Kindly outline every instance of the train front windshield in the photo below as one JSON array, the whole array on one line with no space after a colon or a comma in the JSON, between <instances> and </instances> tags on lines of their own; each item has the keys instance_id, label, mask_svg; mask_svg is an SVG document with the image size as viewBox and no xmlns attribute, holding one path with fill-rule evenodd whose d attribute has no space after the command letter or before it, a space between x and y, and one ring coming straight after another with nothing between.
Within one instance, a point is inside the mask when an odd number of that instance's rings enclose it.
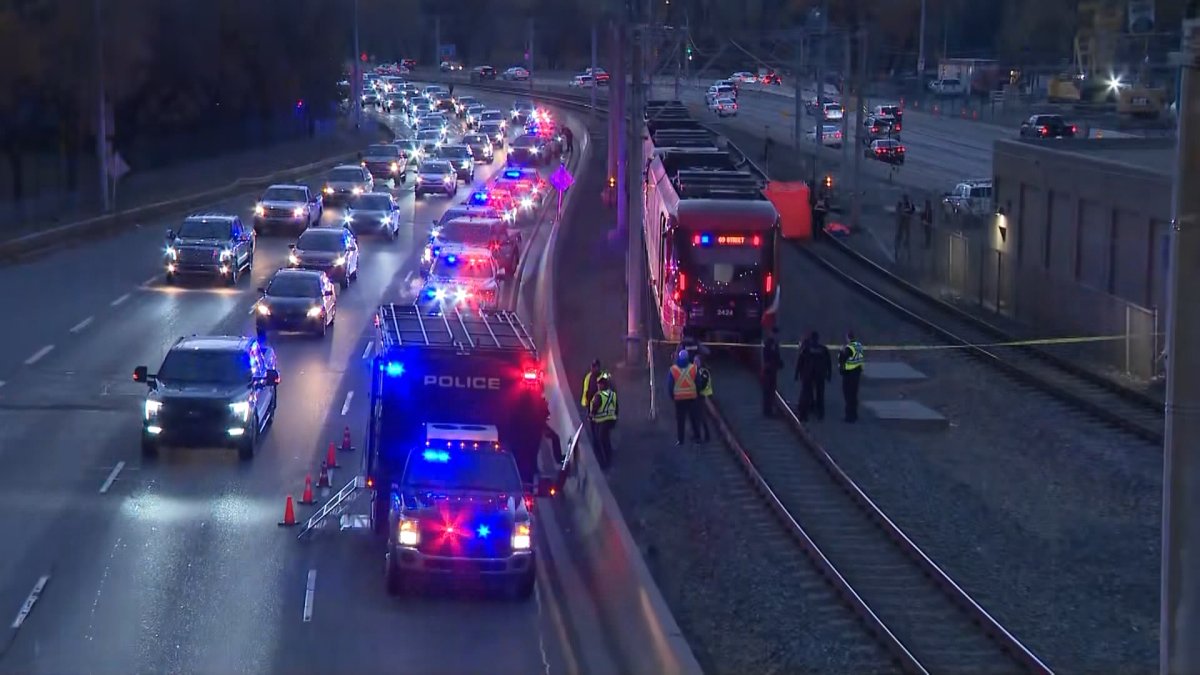
<instances>
[{"instance_id":1,"label":"train front windshield","mask_svg":"<svg viewBox=\"0 0 1200 675\"><path fill-rule=\"evenodd\" d=\"M764 276L768 271L773 258L772 243L769 236L759 235L682 234L687 238L680 244L680 269L693 278L696 291L703 293L744 295L763 292Z\"/></svg>"}]
</instances>

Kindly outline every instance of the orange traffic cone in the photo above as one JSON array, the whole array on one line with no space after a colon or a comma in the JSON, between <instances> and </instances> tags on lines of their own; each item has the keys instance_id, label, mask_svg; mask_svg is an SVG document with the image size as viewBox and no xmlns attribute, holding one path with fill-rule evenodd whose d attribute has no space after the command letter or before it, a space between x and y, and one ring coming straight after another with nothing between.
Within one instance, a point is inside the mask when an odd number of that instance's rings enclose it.
<instances>
[{"instance_id":1,"label":"orange traffic cone","mask_svg":"<svg viewBox=\"0 0 1200 675\"><path fill-rule=\"evenodd\" d=\"M341 451L353 451L350 429L347 425L344 429L341 446Z\"/></svg>"},{"instance_id":2,"label":"orange traffic cone","mask_svg":"<svg viewBox=\"0 0 1200 675\"><path fill-rule=\"evenodd\" d=\"M288 495L286 499L283 521L279 523L279 526L286 527L295 526L297 523L295 515L294 505L292 496Z\"/></svg>"},{"instance_id":3,"label":"orange traffic cone","mask_svg":"<svg viewBox=\"0 0 1200 675\"><path fill-rule=\"evenodd\" d=\"M335 446L334 441L329 443L325 464L330 468L339 468L336 457Z\"/></svg>"},{"instance_id":4,"label":"orange traffic cone","mask_svg":"<svg viewBox=\"0 0 1200 675\"><path fill-rule=\"evenodd\" d=\"M302 505L311 505L315 504L311 475L306 475L304 492L300 501L298 502Z\"/></svg>"},{"instance_id":5,"label":"orange traffic cone","mask_svg":"<svg viewBox=\"0 0 1200 675\"><path fill-rule=\"evenodd\" d=\"M331 487L327 463L323 462L321 468L318 479L317 487L322 488L326 488Z\"/></svg>"}]
</instances>

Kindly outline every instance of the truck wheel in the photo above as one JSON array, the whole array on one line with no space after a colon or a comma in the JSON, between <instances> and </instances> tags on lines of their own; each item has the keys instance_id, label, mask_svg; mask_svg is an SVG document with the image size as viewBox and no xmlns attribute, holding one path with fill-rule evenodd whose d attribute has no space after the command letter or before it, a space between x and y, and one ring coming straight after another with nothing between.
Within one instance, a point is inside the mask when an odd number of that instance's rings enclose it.
<instances>
[{"instance_id":1,"label":"truck wheel","mask_svg":"<svg viewBox=\"0 0 1200 675\"><path fill-rule=\"evenodd\" d=\"M176 285L176 274L169 273L165 275L165 283L168 285Z\"/></svg>"},{"instance_id":2,"label":"truck wheel","mask_svg":"<svg viewBox=\"0 0 1200 675\"><path fill-rule=\"evenodd\" d=\"M256 415L253 419L247 434L244 435L238 446L238 458L242 461L249 461L253 459L258 434L259 422Z\"/></svg>"},{"instance_id":3,"label":"truck wheel","mask_svg":"<svg viewBox=\"0 0 1200 675\"><path fill-rule=\"evenodd\" d=\"M159 450L158 443L150 438L143 437L141 441L141 454L143 458L151 459L158 456Z\"/></svg>"},{"instance_id":4,"label":"truck wheel","mask_svg":"<svg viewBox=\"0 0 1200 675\"><path fill-rule=\"evenodd\" d=\"M387 594L394 597L402 595L405 589L404 578L402 572L399 568L392 560L392 555L389 551L385 556L385 585Z\"/></svg>"},{"instance_id":5,"label":"truck wheel","mask_svg":"<svg viewBox=\"0 0 1200 675\"><path fill-rule=\"evenodd\" d=\"M523 575L512 584L510 591L515 600L525 601L532 597L534 591L536 578L535 568L531 568L529 572Z\"/></svg>"}]
</instances>

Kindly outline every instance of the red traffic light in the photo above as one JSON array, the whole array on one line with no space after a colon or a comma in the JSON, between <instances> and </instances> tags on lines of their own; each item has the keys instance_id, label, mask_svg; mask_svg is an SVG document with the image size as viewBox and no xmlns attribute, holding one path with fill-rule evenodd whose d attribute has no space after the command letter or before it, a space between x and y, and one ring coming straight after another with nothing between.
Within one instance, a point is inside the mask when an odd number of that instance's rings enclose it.
<instances>
[{"instance_id":1,"label":"red traffic light","mask_svg":"<svg viewBox=\"0 0 1200 675\"><path fill-rule=\"evenodd\" d=\"M364 52L360 55L360 59L363 63L368 61L368 54Z\"/></svg>"}]
</instances>

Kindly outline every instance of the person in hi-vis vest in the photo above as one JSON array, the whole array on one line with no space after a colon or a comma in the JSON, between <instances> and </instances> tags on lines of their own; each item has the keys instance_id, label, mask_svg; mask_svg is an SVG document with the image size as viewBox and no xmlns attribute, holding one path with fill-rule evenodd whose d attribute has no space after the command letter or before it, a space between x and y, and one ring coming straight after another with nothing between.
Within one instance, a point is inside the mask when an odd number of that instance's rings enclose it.
<instances>
[{"instance_id":1,"label":"person in hi-vis vest","mask_svg":"<svg viewBox=\"0 0 1200 675\"><path fill-rule=\"evenodd\" d=\"M619 411L616 392L610 388L610 375L602 372L597 379L598 389L591 402L588 410L595 434L595 449L598 462L602 468L608 468L611 464L614 453L611 438L612 432L616 425Z\"/></svg>"},{"instance_id":2,"label":"person in hi-vis vest","mask_svg":"<svg viewBox=\"0 0 1200 675\"><path fill-rule=\"evenodd\" d=\"M696 442L700 442L699 430L696 423L696 407L698 403L697 375L698 371L696 366L691 360L686 350L681 350L677 355L676 361L670 368L668 380L668 391L674 401L677 431L677 446L683 444L685 428L688 420L692 421L693 438Z\"/></svg>"}]
</instances>

